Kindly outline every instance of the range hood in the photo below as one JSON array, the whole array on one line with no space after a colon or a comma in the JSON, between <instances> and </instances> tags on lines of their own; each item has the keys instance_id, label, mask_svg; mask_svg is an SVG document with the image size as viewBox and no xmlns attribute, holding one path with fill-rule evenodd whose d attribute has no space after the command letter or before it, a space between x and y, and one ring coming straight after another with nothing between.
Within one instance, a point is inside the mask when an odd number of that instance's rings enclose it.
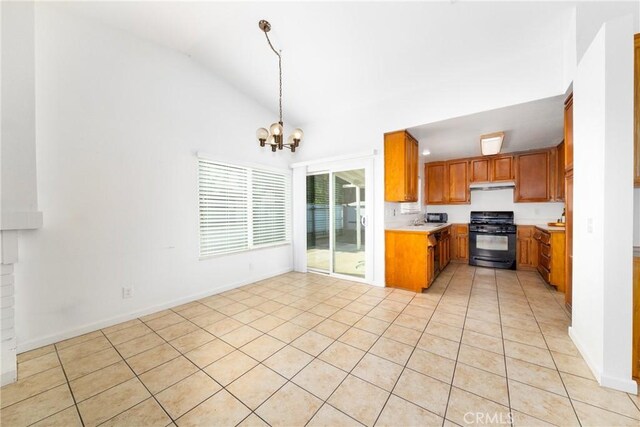
<instances>
[{"instance_id":1,"label":"range hood","mask_svg":"<svg viewBox=\"0 0 640 427\"><path fill-rule=\"evenodd\" d=\"M470 185L470 191L489 191L494 190L511 189L515 188L515 182L511 181L504 181L506 182L480 183L475 183Z\"/></svg>"}]
</instances>

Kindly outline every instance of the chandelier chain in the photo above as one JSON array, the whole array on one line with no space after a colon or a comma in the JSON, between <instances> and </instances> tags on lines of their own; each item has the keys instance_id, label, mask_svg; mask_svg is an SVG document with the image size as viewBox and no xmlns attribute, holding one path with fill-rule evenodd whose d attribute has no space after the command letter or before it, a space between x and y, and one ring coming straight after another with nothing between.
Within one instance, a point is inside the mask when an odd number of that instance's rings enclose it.
<instances>
[{"instance_id":1,"label":"chandelier chain","mask_svg":"<svg viewBox=\"0 0 640 427\"><path fill-rule=\"evenodd\" d=\"M273 51L278 57L279 71L279 111L280 123L283 123L282 106L282 64L281 51L277 51L272 44L268 36L268 33L265 31L264 33L270 47Z\"/></svg>"}]
</instances>

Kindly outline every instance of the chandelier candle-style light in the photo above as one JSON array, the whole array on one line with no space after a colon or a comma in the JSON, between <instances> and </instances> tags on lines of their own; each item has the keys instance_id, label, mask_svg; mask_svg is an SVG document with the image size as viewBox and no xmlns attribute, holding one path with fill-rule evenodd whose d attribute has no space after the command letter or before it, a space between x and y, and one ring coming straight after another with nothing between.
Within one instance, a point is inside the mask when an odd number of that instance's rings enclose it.
<instances>
[{"instance_id":1,"label":"chandelier candle-style light","mask_svg":"<svg viewBox=\"0 0 640 427\"><path fill-rule=\"evenodd\" d=\"M269 38L267 33L271 30L271 26L269 22L265 20L259 20L259 27L264 33L270 47L278 57L279 75L279 122L271 124L268 130L264 128L259 128L256 133L257 138L261 146L270 145L274 153L277 149L281 150L285 147L289 148L291 152L295 152L303 136L303 131L298 128L294 129L291 135L287 138L287 142L284 142L284 134L282 114L282 70L281 51L277 51L273 46Z\"/></svg>"}]
</instances>

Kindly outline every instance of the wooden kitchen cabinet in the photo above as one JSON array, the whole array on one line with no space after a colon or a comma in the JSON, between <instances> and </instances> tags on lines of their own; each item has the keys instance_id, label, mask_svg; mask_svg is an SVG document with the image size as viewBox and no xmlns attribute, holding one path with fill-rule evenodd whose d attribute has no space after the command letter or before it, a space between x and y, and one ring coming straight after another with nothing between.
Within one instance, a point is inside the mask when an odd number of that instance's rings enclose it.
<instances>
[{"instance_id":1,"label":"wooden kitchen cabinet","mask_svg":"<svg viewBox=\"0 0 640 427\"><path fill-rule=\"evenodd\" d=\"M437 276L438 272L448 263L449 255L442 255L449 250L450 226L433 232L392 230L385 230L385 276L386 286L410 290L418 293L430 286ZM440 257L436 266L436 256Z\"/></svg>"},{"instance_id":2,"label":"wooden kitchen cabinet","mask_svg":"<svg viewBox=\"0 0 640 427\"><path fill-rule=\"evenodd\" d=\"M634 187L640 187L640 34L636 34L634 37Z\"/></svg>"},{"instance_id":3,"label":"wooden kitchen cabinet","mask_svg":"<svg viewBox=\"0 0 640 427\"><path fill-rule=\"evenodd\" d=\"M470 202L470 195L468 169L468 163L465 159L461 161L453 161L447 162L447 173L446 180L448 183L448 204L465 204Z\"/></svg>"},{"instance_id":4,"label":"wooden kitchen cabinet","mask_svg":"<svg viewBox=\"0 0 640 427\"><path fill-rule=\"evenodd\" d=\"M490 162L489 158L475 158L470 160L469 167L470 183L481 183L490 181Z\"/></svg>"},{"instance_id":5,"label":"wooden kitchen cabinet","mask_svg":"<svg viewBox=\"0 0 640 427\"><path fill-rule=\"evenodd\" d=\"M557 201L565 201L565 184L564 180L565 176L565 146L563 140L556 148L556 154L554 175L555 181L555 194L554 199Z\"/></svg>"},{"instance_id":6,"label":"wooden kitchen cabinet","mask_svg":"<svg viewBox=\"0 0 640 427\"><path fill-rule=\"evenodd\" d=\"M502 155L491 158L490 181L492 182L509 181L513 181L515 177L514 172L513 156L507 155Z\"/></svg>"},{"instance_id":7,"label":"wooden kitchen cabinet","mask_svg":"<svg viewBox=\"0 0 640 427\"><path fill-rule=\"evenodd\" d=\"M446 162L434 162L425 164L425 204L466 204L470 203L469 177L469 163L466 159Z\"/></svg>"},{"instance_id":8,"label":"wooden kitchen cabinet","mask_svg":"<svg viewBox=\"0 0 640 427\"><path fill-rule=\"evenodd\" d=\"M418 141L406 131L402 130L385 134L384 138L385 146L385 200L392 202L416 202L418 199L418 164L419 160L418 145Z\"/></svg>"},{"instance_id":9,"label":"wooden kitchen cabinet","mask_svg":"<svg viewBox=\"0 0 640 427\"><path fill-rule=\"evenodd\" d=\"M468 248L469 246L469 231L468 224L453 224L451 228L451 244L450 257L452 261L468 262L469 258Z\"/></svg>"},{"instance_id":10,"label":"wooden kitchen cabinet","mask_svg":"<svg viewBox=\"0 0 640 427\"><path fill-rule=\"evenodd\" d=\"M469 167L470 183L498 182L503 181L513 181L514 177L513 156L509 155L499 155L488 157L474 158L469 161Z\"/></svg>"},{"instance_id":11,"label":"wooden kitchen cabinet","mask_svg":"<svg viewBox=\"0 0 640 427\"><path fill-rule=\"evenodd\" d=\"M565 101L564 114L564 134L565 152L564 150L565 158L565 171L572 170L573 168L573 94L571 93Z\"/></svg>"},{"instance_id":12,"label":"wooden kitchen cabinet","mask_svg":"<svg viewBox=\"0 0 640 427\"><path fill-rule=\"evenodd\" d=\"M515 175L516 185L514 193L514 202L547 202L551 200L550 193L550 150L545 150L519 154L515 157Z\"/></svg>"},{"instance_id":13,"label":"wooden kitchen cabinet","mask_svg":"<svg viewBox=\"0 0 640 427\"><path fill-rule=\"evenodd\" d=\"M556 287L558 291L565 292L565 230L560 228L554 227L547 229L536 227L534 234L534 238L537 242L538 246L538 256L537 269L545 281L549 284Z\"/></svg>"},{"instance_id":14,"label":"wooden kitchen cabinet","mask_svg":"<svg viewBox=\"0 0 640 427\"><path fill-rule=\"evenodd\" d=\"M532 270L537 267L538 255L538 245L534 238L535 227L526 225L517 225L517 243L516 247L517 269L528 269Z\"/></svg>"},{"instance_id":15,"label":"wooden kitchen cabinet","mask_svg":"<svg viewBox=\"0 0 640 427\"><path fill-rule=\"evenodd\" d=\"M446 204L448 201L448 184L446 181L446 171L447 167L446 162L425 163L425 204Z\"/></svg>"}]
</instances>

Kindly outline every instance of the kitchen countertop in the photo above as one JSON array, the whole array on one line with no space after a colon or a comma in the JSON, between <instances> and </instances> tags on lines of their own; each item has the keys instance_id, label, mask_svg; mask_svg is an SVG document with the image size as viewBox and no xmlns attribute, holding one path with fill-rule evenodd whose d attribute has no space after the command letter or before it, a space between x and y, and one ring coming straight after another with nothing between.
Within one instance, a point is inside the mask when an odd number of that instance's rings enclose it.
<instances>
[{"instance_id":1,"label":"kitchen countertop","mask_svg":"<svg viewBox=\"0 0 640 427\"><path fill-rule=\"evenodd\" d=\"M636 257L640 257L640 246L635 246L634 249L634 256Z\"/></svg>"},{"instance_id":2,"label":"kitchen countertop","mask_svg":"<svg viewBox=\"0 0 640 427\"><path fill-rule=\"evenodd\" d=\"M531 224L536 227L549 232L565 232L565 227L551 226L550 226L546 224Z\"/></svg>"},{"instance_id":3,"label":"kitchen countertop","mask_svg":"<svg viewBox=\"0 0 640 427\"><path fill-rule=\"evenodd\" d=\"M452 225L451 223L445 223L441 224L437 223L438 224L425 224L418 226L407 225L395 226L390 226L386 228L386 231L399 231L406 232L425 233L429 234L446 228Z\"/></svg>"}]
</instances>

